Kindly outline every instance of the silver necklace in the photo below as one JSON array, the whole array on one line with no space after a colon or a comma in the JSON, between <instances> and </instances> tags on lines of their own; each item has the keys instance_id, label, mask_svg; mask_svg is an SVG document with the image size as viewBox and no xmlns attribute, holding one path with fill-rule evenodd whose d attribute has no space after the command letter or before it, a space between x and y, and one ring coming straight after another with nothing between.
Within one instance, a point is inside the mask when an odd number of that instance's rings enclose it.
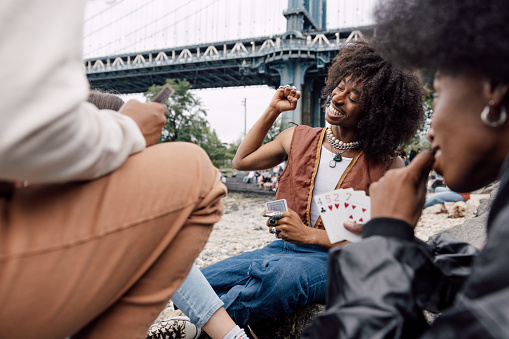
<instances>
[{"instance_id":1,"label":"silver necklace","mask_svg":"<svg viewBox=\"0 0 509 339\"><path fill-rule=\"evenodd\" d=\"M332 126L328 126L330 127L327 127L326 132L328 140L332 147L339 150L355 149L360 148L360 144L358 141L354 142L345 143L335 137L332 131Z\"/></svg>"},{"instance_id":2,"label":"silver necklace","mask_svg":"<svg viewBox=\"0 0 509 339\"><path fill-rule=\"evenodd\" d=\"M332 159L329 163L329 167L331 168L335 168L337 162L341 162L342 160L342 153L343 153L347 150L345 149L337 153L334 153L332 145L331 144L331 149Z\"/></svg>"}]
</instances>

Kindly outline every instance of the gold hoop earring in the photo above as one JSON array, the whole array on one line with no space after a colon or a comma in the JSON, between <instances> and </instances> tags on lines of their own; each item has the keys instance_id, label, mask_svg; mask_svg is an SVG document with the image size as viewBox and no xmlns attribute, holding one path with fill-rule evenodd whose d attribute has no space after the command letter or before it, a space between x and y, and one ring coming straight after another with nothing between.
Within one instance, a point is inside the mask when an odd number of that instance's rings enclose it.
<instances>
[{"instance_id":1,"label":"gold hoop earring","mask_svg":"<svg viewBox=\"0 0 509 339\"><path fill-rule=\"evenodd\" d=\"M486 105L481 114L481 119L484 124L489 127L498 127L502 125L506 122L507 118L507 112L504 106L502 105L501 104L500 112L500 116L498 120L492 120L489 118L489 114L491 109L494 105L494 101L490 100L488 104L489 105Z\"/></svg>"}]
</instances>

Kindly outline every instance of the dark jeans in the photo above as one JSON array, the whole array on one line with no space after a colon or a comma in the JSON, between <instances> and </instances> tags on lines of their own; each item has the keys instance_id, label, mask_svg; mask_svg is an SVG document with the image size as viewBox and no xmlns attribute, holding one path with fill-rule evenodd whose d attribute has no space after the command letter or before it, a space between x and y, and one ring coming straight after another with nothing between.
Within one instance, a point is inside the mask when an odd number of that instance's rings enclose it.
<instances>
[{"instance_id":1,"label":"dark jeans","mask_svg":"<svg viewBox=\"0 0 509 339\"><path fill-rule=\"evenodd\" d=\"M266 318L272 318L287 314L293 313L296 309L312 303L318 303L325 304L325 300L327 273L327 250L311 245L295 245L282 240L278 240L271 243L264 248L234 256L202 269L202 272L223 302L225 308L236 323L241 326Z\"/></svg>"}]
</instances>

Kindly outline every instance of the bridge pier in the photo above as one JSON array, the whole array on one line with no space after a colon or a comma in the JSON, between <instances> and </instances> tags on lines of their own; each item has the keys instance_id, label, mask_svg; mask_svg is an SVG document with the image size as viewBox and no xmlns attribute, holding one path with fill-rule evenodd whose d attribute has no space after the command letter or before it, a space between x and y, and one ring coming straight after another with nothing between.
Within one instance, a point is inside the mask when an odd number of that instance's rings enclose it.
<instances>
[{"instance_id":1,"label":"bridge pier","mask_svg":"<svg viewBox=\"0 0 509 339\"><path fill-rule=\"evenodd\" d=\"M275 65L268 65L268 67L278 72L280 76L280 86L289 85L294 86L297 90L301 92L301 98L298 102L296 109L293 111L284 112L282 115L282 124L283 128L291 127L290 123L310 125L311 126L324 126L325 122L321 113L321 90L324 83L323 79L312 76L307 76L307 70L316 63L312 62L303 62L297 59L283 61Z\"/></svg>"},{"instance_id":2,"label":"bridge pier","mask_svg":"<svg viewBox=\"0 0 509 339\"><path fill-rule=\"evenodd\" d=\"M308 125L314 127L325 126L325 121L323 112L322 107L322 103L321 92L324 85L324 79L322 78L307 77L304 85L302 91L302 109L301 113L302 119L302 124Z\"/></svg>"},{"instance_id":3,"label":"bridge pier","mask_svg":"<svg viewBox=\"0 0 509 339\"><path fill-rule=\"evenodd\" d=\"M307 70L316 63L312 62L302 62L302 60L296 59L272 65L268 65L268 67L278 72L280 76L280 86L289 85L294 86L297 90L301 92L301 98L298 103L296 109L292 111L285 112L281 115L283 128L291 127L291 123L308 125L313 127L320 126L325 126L325 121L322 113L321 106L322 101L321 97L321 93L324 83L323 76L318 76L315 74L307 74Z\"/></svg>"}]
</instances>

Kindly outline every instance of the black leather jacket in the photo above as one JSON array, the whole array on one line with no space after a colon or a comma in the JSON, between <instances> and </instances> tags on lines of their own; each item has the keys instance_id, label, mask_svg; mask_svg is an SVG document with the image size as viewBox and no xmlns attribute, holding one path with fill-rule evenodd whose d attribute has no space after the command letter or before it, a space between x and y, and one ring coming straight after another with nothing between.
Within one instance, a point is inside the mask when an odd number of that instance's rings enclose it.
<instances>
[{"instance_id":1,"label":"black leather jacket","mask_svg":"<svg viewBox=\"0 0 509 339\"><path fill-rule=\"evenodd\" d=\"M363 231L364 241L329 250L327 305L326 311L318 317L303 331L302 339L349 338L509 338L509 159L503 167L499 191L493 203L488 220L488 238L484 249L478 253L474 247L444 233L426 244L414 238L412 226L400 220L388 218L377 218L366 224ZM423 310L442 313L430 327L423 315Z\"/></svg>"}]
</instances>

